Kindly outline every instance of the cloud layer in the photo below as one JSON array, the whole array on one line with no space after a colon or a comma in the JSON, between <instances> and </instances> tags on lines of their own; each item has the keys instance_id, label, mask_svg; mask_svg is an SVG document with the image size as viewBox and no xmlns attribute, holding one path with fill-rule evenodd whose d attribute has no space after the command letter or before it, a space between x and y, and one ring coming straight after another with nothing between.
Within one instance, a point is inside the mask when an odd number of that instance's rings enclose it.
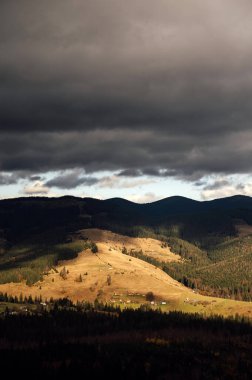
<instances>
[{"instance_id":1,"label":"cloud layer","mask_svg":"<svg viewBox=\"0 0 252 380\"><path fill-rule=\"evenodd\" d=\"M30 175L42 172L80 168L85 170L86 176L66 174L47 183L46 188L54 186L67 189L81 185L92 185L96 183L96 172L103 170L118 171L124 177L133 176L176 177L195 182L206 175L248 173L252 170L252 65L252 34L251 19L252 5L250 0L165 0L130 0L126 1L118 0L42 0L1 0L0 9L0 171L8 173L26 172ZM0 183L15 181L15 174L0 177Z\"/></svg>"}]
</instances>

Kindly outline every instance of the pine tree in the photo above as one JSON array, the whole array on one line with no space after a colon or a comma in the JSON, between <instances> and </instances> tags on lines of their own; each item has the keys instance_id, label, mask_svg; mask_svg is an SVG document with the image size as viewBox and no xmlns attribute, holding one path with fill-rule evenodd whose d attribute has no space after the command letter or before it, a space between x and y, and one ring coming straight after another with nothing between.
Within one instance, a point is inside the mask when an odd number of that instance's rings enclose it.
<instances>
[{"instance_id":1,"label":"pine tree","mask_svg":"<svg viewBox=\"0 0 252 380\"><path fill-rule=\"evenodd\" d=\"M67 271L65 267L60 271L60 275L65 281L67 278Z\"/></svg>"}]
</instances>

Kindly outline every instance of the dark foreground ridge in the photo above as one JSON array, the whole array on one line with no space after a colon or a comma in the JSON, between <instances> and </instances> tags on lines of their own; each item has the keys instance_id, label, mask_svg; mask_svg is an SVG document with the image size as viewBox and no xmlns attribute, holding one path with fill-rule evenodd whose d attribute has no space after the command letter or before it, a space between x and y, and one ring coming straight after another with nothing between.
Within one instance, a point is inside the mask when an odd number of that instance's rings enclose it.
<instances>
[{"instance_id":1,"label":"dark foreground ridge","mask_svg":"<svg viewBox=\"0 0 252 380\"><path fill-rule=\"evenodd\" d=\"M250 379L252 375L252 364L251 360L252 346L251 339L252 327L250 323L240 319L224 319L220 317L214 317L206 319L198 315L191 315L175 312L167 314L155 311L141 310L122 310L100 304L93 305L87 304L79 304L75 306L67 300L59 300L52 304L50 310L40 310L31 315L12 315L7 311L4 317L0 318L0 345L1 371L6 371L10 376L14 373L25 373L27 377L39 377L56 376L60 378L65 376L78 377L82 374L84 378L157 379Z\"/></svg>"}]
</instances>

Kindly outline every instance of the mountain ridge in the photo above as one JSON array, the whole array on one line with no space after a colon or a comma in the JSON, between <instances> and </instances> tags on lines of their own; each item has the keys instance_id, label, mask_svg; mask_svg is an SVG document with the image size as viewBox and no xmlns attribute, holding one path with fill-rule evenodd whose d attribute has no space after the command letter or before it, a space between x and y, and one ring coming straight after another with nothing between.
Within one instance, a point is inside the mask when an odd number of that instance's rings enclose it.
<instances>
[{"instance_id":1,"label":"mountain ridge","mask_svg":"<svg viewBox=\"0 0 252 380\"><path fill-rule=\"evenodd\" d=\"M247 195L238 194L230 196L224 197L207 200L198 200L191 198L183 196L178 195L174 195L150 202L141 203L132 201L122 197L115 197L103 199L92 197L80 197L72 195L65 195L56 197L38 196L23 196L19 197L7 198L0 199L0 203L7 202L21 201L38 200L46 200L50 201L57 200L91 200L103 202L124 202L133 204L138 205L148 205L164 203L175 201L191 202L195 204L202 204L219 203L223 201L247 200L252 201L252 197Z\"/></svg>"}]
</instances>

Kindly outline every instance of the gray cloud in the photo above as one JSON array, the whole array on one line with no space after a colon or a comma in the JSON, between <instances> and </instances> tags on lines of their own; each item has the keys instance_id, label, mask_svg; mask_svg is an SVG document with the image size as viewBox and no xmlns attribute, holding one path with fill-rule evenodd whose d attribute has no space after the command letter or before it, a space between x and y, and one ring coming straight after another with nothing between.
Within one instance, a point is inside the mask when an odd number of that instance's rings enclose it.
<instances>
[{"instance_id":1,"label":"gray cloud","mask_svg":"<svg viewBox=\"0 0 252 380\"><path fill-rule=\"evenodd\" d=\"M19 176L18 176L15 174L10 174L0 173L0 185L8 185L15 184L20 180Z\"/></svg>"},{"instance_id":2,"label":"gray cloud","mask_svg":"<svg viewBox=\"0 0 252 380\"><path fill-rule=\"evenodd\" d=\"M100 170L119 171L120 176L148 175L161 177L172 176L191 181L197 181L206 175L215 174L249 173L252 169L252 131L251 127L252 109L252 57L251 0L189 0L185 1L115 0L43 0L1 0L0 9L0 170L6 172L27 171L36 173L49 171L82 168L90 175ZM67 174L49 181L46 185L69 189L84 184L89 185L96 178L78 176L72 177Z\"/></svg>"},{"instance_id":3,"label":"gray cloud","mask_svg":"<svg viewBox=\"0 0 252 380\"><path fill-rule=\"evenodd\" d=\"M138 169L133 168L131 169L125 169L121 171L116 175L119 177L138 177L143 175L143 172L142 171Z\"/></svg>"},{"instance_id":4,"label":"gray cloud","mask_svg":"<svg viewBox=\"0 0 252 380\"><path fill-rule=\"evenodd\" d=\"M13 173L9 173L4 171L2 172L0 172L0 185L8 185L17 184L19 181L27 179L31 179L29 171L24 171L20 170ZM38 178L37 176L36 178Z\"/></svg>"},{"instance_id":5,"label":"gray cloud","mask_svg":"<svg viewBox=\"0 0 252 380\"><path fill-rule=\"evenodd\" d=\"M199 187L206 186L207 182L206 180L199 180L195 182L194 185L194 186Z\"/></svg>"},{"instance_id":6,"label":"gray cloud","mask_svg":"<svg viewBox=\"0 0 252 380\"><path fill-rule=\"evenodd\" d=\"M208 190L217 190L225 187L230 185L231 186L233 185L230 181L222 179L218 180L217 180L212 183L211 183L207 185L203 188L203 191Z\"/></svg>"},{"instance_id":7,"label":"gray cloud","mask_svg":"<svg viewBox=\"0 0 252 380\"><path fill-rule=\"evenodd\" d=\"M118 176L131 177L137 177L145 175L148 176L159 177L163 177L176 176L177 174L178 173L174 170L160 169L158 169L154 167L149 167L142 169L143 170L133 168L129 169L125 169L121 171L117 174Z\"/></svg>"},{"instance_id":8,"label":"gray cloud","mask_svg":"<svg viewBox=\"0 0 252 380\"><path fill-rule=\"evenodd\" d=\"M29 179L31 181L38 181L42 180L42 177L38 175L32 175L34 176L30 176Z\"/></svg>"},{"instance_id":9,"label":"gray cloud","mask_svg":"<svg viewBox=\"0 0 252 380\"><path fill-rule=\"evenodd\" d=\"M91 177L82 176L77 170L77 172L73 171L73 172L55 177L45 183L45 186L50 188L51 187L55 187L63 189L72 189L77 187L81 185L90 186L95 185L98 181L98 179Z\"/></svg>"}]
</instances>

